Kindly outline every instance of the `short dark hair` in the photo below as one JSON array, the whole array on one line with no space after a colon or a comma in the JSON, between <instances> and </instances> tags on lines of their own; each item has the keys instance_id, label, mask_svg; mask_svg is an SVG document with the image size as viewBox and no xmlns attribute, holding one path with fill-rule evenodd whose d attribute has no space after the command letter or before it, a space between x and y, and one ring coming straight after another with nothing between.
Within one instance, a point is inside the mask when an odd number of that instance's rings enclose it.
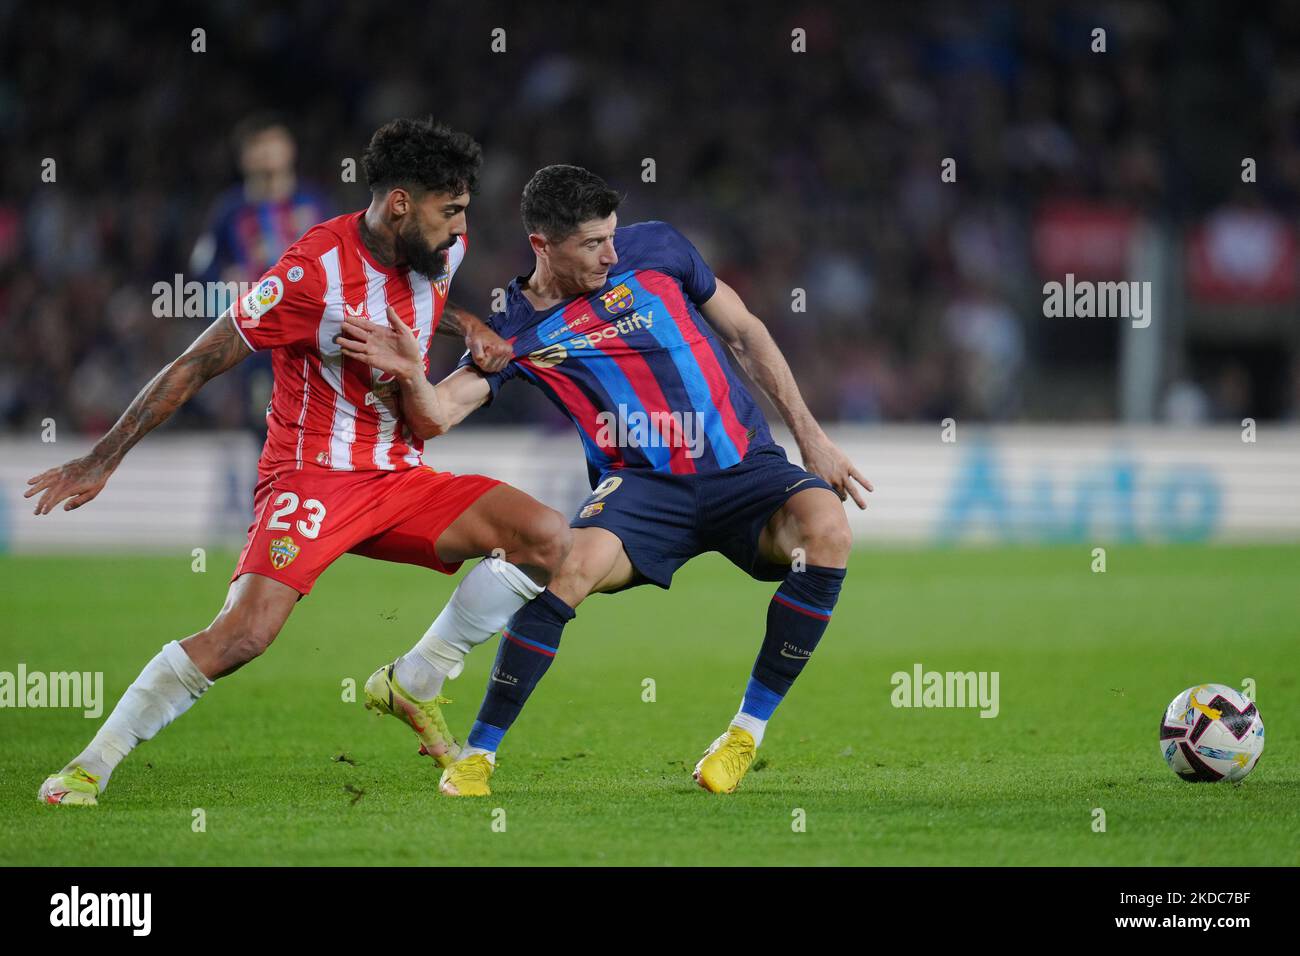
<instances>
[{"instance_id":1,"label":"short dark hair","mask_svg":"<svg viewBox=\"0 0 1300 956\"><path fill-rule=\"evenodd\" d=\"M246 116L236 123L232 131L231 140L237 152L241 150L254 137L270 130L279 128L292 138L288 125L280 114L268 111L259 111Z\"/></svg>"},{"instance_id":2,"label":"short dark hair","mask_svg":"<svg viewBox=\"0 0 1300 956\"><path fill-rule=\"evenodd\" d=\"M362 163L367 182L373 192L397 187L453 195L476 192L482 159L481 146L471 137L432 120L400 118L390 121L376 130L363 154Z\"/></svg>"},{"instance_id":3,"label":"short dark hair","mask_svg":"<svg viewBox=\"0 0 1300 956\"><path fill-rule=\"evenodd\" d=\"M524 187L521 203L521 214L524 226L530 234L536 233L558 243L572 235L582 223L595 219L604 219L616 211L623 197L608 186L600 177L581 167L561 164L548 166L538 170Z\"/></svg>"}]
</instances>

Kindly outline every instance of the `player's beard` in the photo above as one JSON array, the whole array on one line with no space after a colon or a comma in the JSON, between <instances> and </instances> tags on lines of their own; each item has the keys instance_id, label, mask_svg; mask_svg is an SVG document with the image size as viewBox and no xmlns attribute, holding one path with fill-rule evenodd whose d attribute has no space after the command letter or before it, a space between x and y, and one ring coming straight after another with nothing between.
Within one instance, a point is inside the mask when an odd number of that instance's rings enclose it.
<instances>
[{"instance_id":1,"label":"player's beard","mask_svg":"<svg viewBox=\"0 0 1300 956\"><path fill-rule=\"evenodd\" d=\"M442 245L435 247L426 243L414 222L410 221L408 226L400 230L397 235L397 251L412 270L432 279L442 274L446 264L446 251L456 241L453 236Z\"/></svg>"}]
</instances>

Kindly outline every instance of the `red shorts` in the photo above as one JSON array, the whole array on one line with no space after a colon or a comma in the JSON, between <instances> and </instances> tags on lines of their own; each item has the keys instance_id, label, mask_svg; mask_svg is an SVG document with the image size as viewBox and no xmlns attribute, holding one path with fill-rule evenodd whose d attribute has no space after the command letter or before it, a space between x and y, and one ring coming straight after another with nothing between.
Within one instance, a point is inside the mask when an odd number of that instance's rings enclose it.
<instances>
[{"instance_id":1,"label":"red shorts","mask_svg":"<svg viewBox=\"0 0 1300 956\"><path fill-rule=\"evenodd\" d=\"M353 553L388 561L419 565L452 575L461 563L445 564L436 553L435 544L445 529L484 493L501 482L483 475L456 475L421 466L405 470L363 472L295 470L262 479L255 490L253 524L231 580L251 571L279 581L306 595L322 572L342 554Z\"/></svg>"}]
</instances>

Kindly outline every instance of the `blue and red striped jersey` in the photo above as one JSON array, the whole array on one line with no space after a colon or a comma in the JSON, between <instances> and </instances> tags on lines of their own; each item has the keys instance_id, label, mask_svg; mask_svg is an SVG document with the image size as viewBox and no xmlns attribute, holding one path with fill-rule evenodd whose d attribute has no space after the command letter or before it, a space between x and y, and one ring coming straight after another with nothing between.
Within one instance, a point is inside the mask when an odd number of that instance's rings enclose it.
<instances>
[{"instance_id":1,"label":"blue and red striped jersey","mask_svg":"<svg viewBox=\"0 0 1300 956\"><path fill-rule=\"evenodd\" d=\"M653 221L618 228L613 239L618 258L603 289L562 302L543 312L535 311L521 289L526 276L517 278L509 285L505 311L489 318L490 326L513 345L515 358L500 372L487 376L494 397L506 380L519 376L536 386L572 420L583 442L593 487L609 471L628 468L687 474L722 470L739 462L750 449L773 443L768 425L758 405L732 368L726 348L698 310L715 292L717 279L692 244L669 224ZM459 364L471 363L467 354Z\"/></svg>"},{"instance_id":2,"label":"blue and red striped jersey","mask_svg":"<svg viewBox=\"0 0 1300 956\"><path fill-rule=\"evenodd\" d=\"M251 281L271 268L295 241L315 225L331 216L331 204L314 189L299 184L292 196L282 201L250 201L245 197L241 186L235 186L225 192L216 203L208 230L200 239L193 254L190 268L202 281L221 280Z\"/></svg>"}]
</instances>

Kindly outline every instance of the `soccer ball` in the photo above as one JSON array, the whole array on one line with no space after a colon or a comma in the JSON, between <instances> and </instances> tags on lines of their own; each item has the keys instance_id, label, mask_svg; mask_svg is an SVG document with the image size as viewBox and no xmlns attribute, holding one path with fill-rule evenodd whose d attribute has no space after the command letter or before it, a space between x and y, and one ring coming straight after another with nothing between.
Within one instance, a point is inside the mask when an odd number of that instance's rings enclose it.
<instances>
[{"instance_id":1,"label":"soccer ball","mask_svg":"<svg viewBox=\"0 0 1300 956\"><path fill-rule=\"evenodd\" d=\"M1166 764L1185 781L1194 782L1241 781L1252 771L1264 747L1264 726L1256 705L1231 687L1219 684L1205 684L1190 688L1180 694L1170 703L1161 721L1159 745Z\"/></svg>"}]
</instances>

